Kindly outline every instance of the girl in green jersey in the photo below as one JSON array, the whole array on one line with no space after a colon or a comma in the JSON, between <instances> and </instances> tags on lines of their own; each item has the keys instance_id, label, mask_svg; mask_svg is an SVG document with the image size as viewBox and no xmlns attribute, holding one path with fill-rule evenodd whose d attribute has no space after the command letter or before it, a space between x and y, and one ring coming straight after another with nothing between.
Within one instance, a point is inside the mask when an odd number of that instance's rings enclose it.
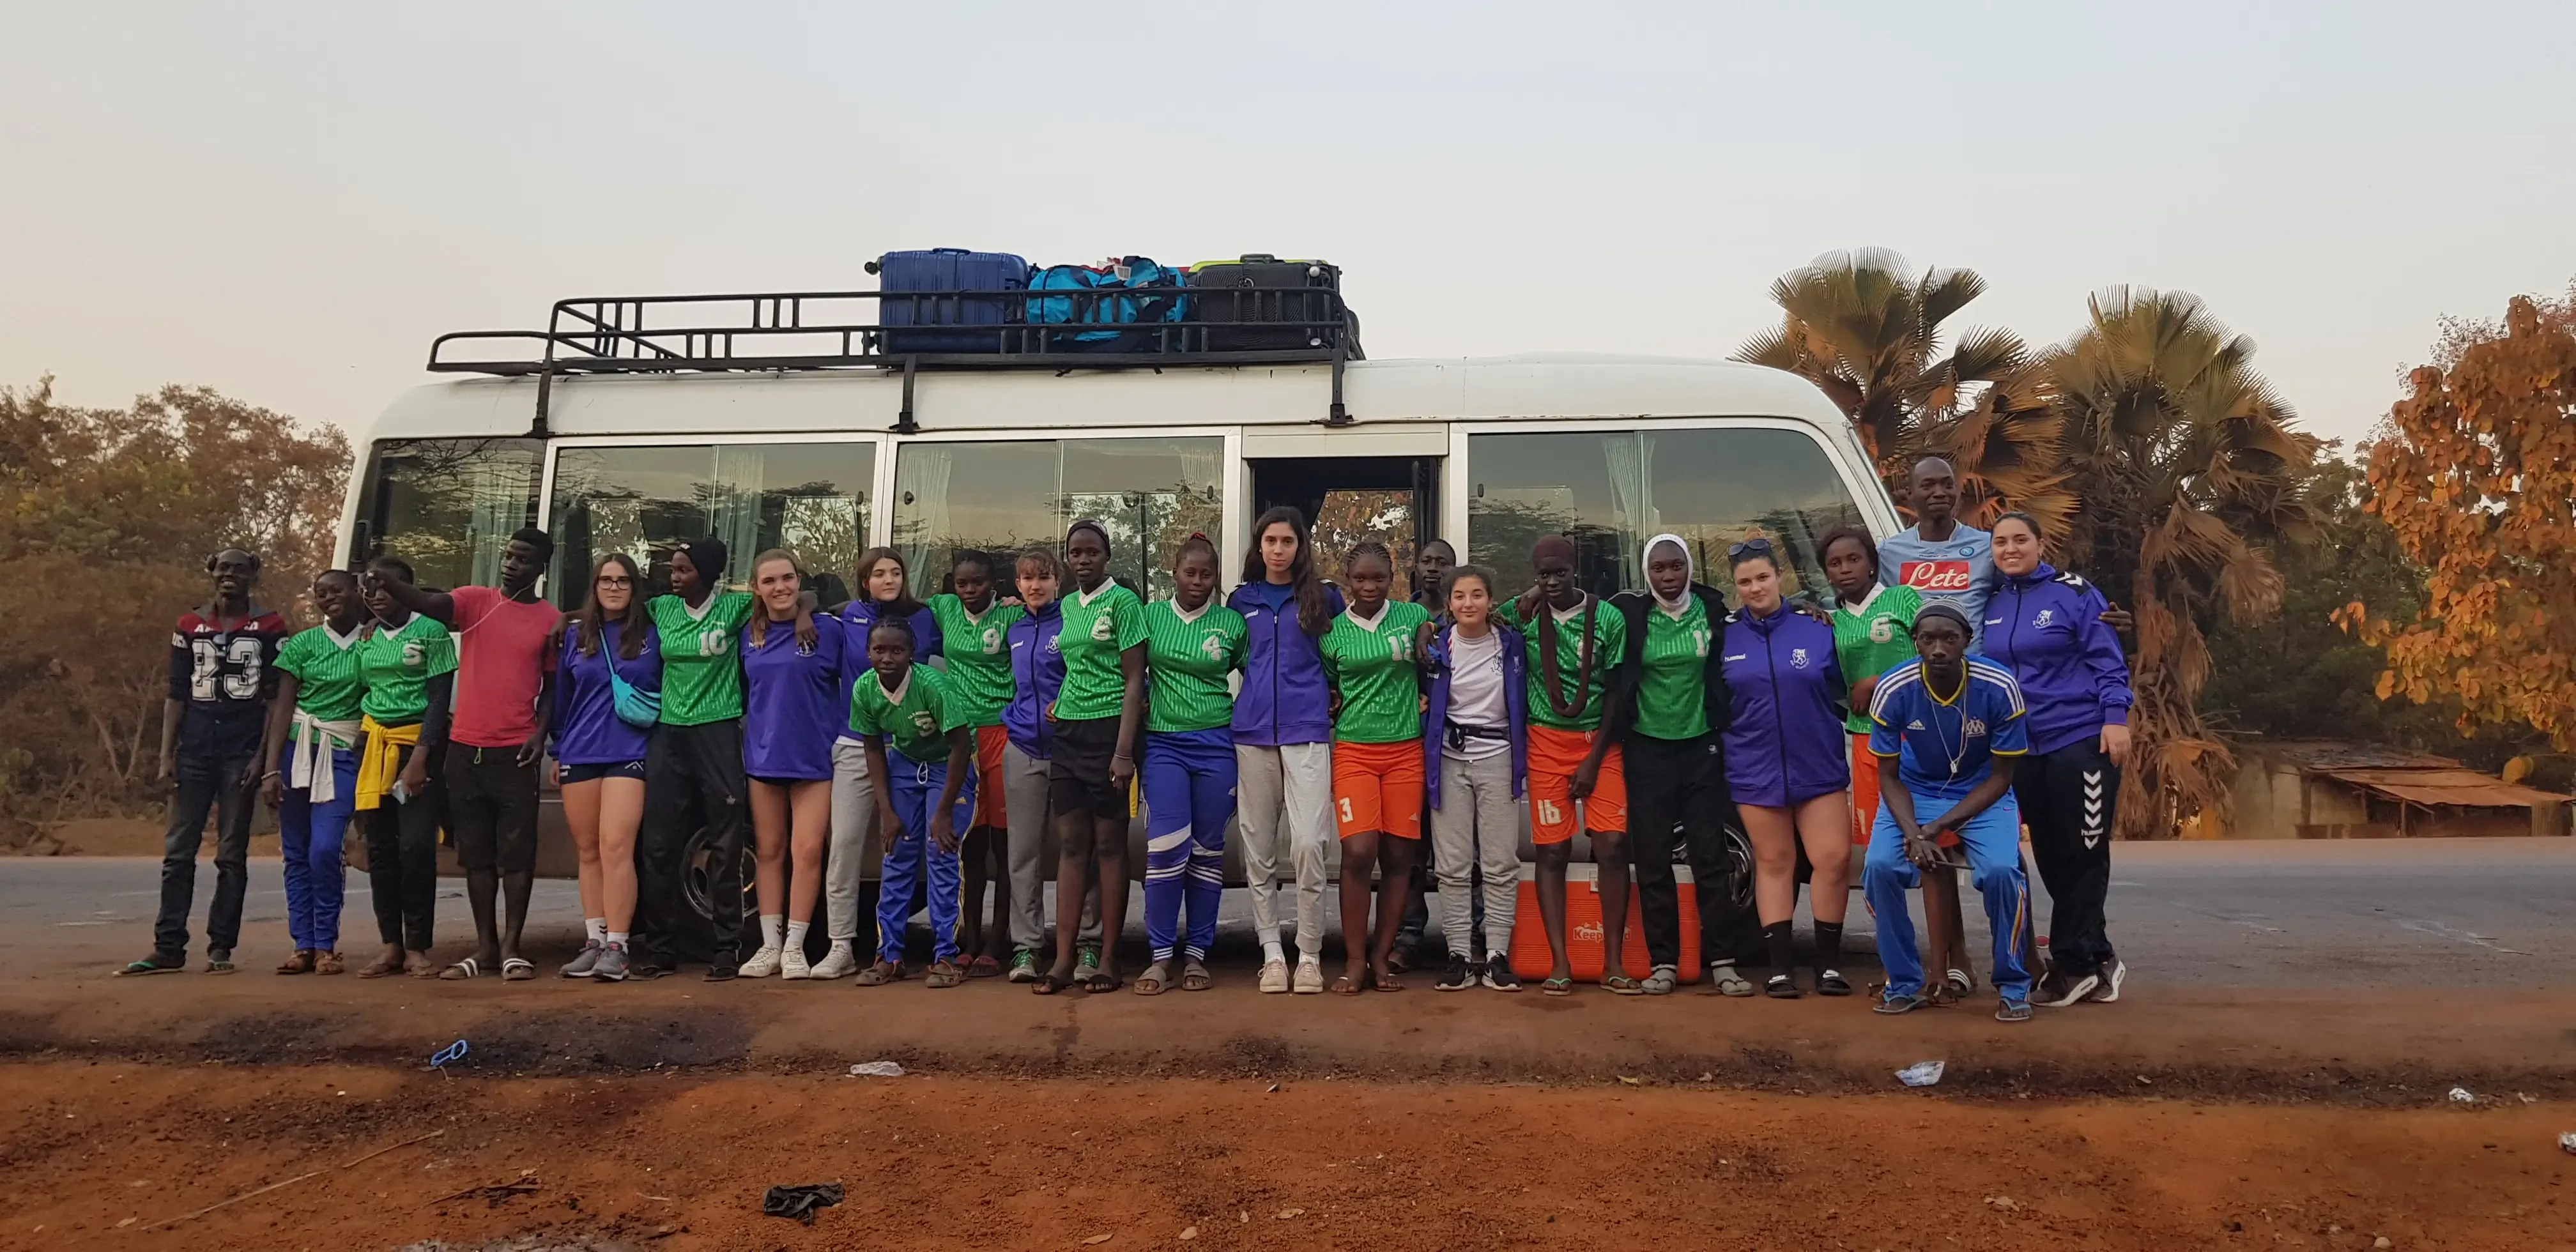
<instances>
[{"instance_id":1,"label":"girl in green jersey","mask_svg":"<svg viewBox=\"0 0 2576 1252\"><path fill-rule=\"evenodd\" d=\"M1423 605L1390 602L1393 574L1392 556L1383 544L1366 540L1355 547L1344 564L1350 599L1319 642L1324 669L1337 703L1332 754L1333 803L1342 849L1339 891L1346 946L1346 971L1331 987L1338 994L1354 994L1369 986L1388 993L1404 989L1389 961L1418 858L1426 768L1422 747L1422 694L1415 654L1417 634L1431 619ZM1376 923L1369 925L1372 872L1379 873Z\"/></svg>"},{"instance_id":2,"label":"girl in green jersey","mask_svg":"<svg viewBox=\"0 0 2576 1252\"><path fill-rule=\"evenodd\" d=\"M1182 543L1174 561L1175 597L1146 607L1150 688L1146 745L1139 772L1147 819L1146 927L1152 964L1134 985L1138 995L1158 995L1172 983L1172 961L1185 957L1179 985L1186 991L1207 990L1213 983L1206 962L1214 938L1223 885L1224 830L1234 814L1238 772L1231 729L1234 702L1228 678L1242 663L1248 639L1244 616L1215 600L1219 578L1216 550L1206 536L1194 533ZM1177 942L1184 905L1189 919L1186 950Z\"/></svg>"},{"instance_id":3,"label":"girl in green jersey","mask_svg":"<svg viewBox=\"0 0 2576 1252\"><path fill-rule=\"evenodd\" d=\"M937 625L951 700L967 713L976 743L975 794L972 823L961 844L964 897L959 943L967 958L967 978L999 977L1008 952L1011 899L1007 855L1008 814L1003 752L1008 741L1001 715L1012 694L1013 677L1008 642L1009 627L1026 612L1019 603L1000 603L992 556L976 550L960 550L952 560L947 590L932 596L927 607ZM994 899L990 926L985 924L983 902L988 882Z\"/></svg>"},{"instance_id":4,"label":"girl in green jersey","mask_svg":"<svg viewBox=\"0 0 2576 1252\"><path fill-rule=\"evenodd\" d=\"M1050 802L1060 846L1057 900L1080 901L1097 878L1102 944L1100 965L1081 985L1090 993L1114 991L1121 985L1116 947L1127 893L1127 834L1133 812L1131 790L1144 704L1146 630L1143 605L1134 592L1109 578L1109 539L1102 523L1086 520L1074 522L1065 539L1065 559L1076 586L1063 598L1058 646L1066 670L1048 719L1055 738L1050 761ZM1049 995L1074 984L1080 909L1060 906L1055 964L1032 985L1036 994Z\"/></svg>"}]
</instances>

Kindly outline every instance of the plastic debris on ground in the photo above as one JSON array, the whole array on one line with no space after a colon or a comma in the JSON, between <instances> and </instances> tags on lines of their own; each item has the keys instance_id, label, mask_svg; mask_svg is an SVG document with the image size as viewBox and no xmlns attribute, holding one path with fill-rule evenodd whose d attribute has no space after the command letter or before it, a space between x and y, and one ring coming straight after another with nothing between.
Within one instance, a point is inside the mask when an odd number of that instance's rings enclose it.
<instances>
[{"instance_id":1,"label":"plastic debris on ground","mask_svg":"<svg viewBox=\"0 0 2576 1252\"><path fill-rule=\"evenodd\" d=\"M1946 1066L1943 1060L1926 1060L1896 1071L1896 1076L1902 1084L1908 1087L1928 1087L1937 1084L1943 1076Z\"/></svg>"},{"instance_id":2,"label":"plastic debris on ground","mask_svg":"<svg viewBox=\"0 0 2576 1252\"><path fill-rule=\"evenodd\" d=\"M429 1059L429 1067L434 1068L443 1068L465 1058L470 1050L468 1042L461 1038L452 1044L435 1052Z\"/></svg>"},{"instance_id":3,"label":"plastic debris on ground","mask_svg":"<svg viewBox=\"0 0 2576 1252\"><path fill-rule=\"evenodd\" d=\"M2456 1103L2471 1104L2475 1103L2477 1098L2471 1091L2464 1087L2455 1086L2449 1090L2448 1099Z\"/></svg>"},{"instance_id":4,"label":"plastic debris on ground","mask_svg":"<svg viewBox=\"0 0 2576 1252\"><path fill-rule=\"evenodd\" d=\"M808 1226L815 1225L818 1208L841 1205L845 1190L840 1182L773 1186L767 1189L762 1202L762 1210L765 1215L795 1219Z\"/></svg>"},{"instance_id":5,"label":"plastic debris on ground","mask_svg":"<svg viewBox=\"0 0 2576 1252\"><path fill-rule=\"evenodd\" d=\"M2567 1132L2560 1135L2558 1141L2559 1145L2563 1151L2576 1156L2576 1132Z\"/></svg>"},{"instance_id":6,"label":"plastic debris on ground","mask_svg":"<svg viewBox=\"0 0 2576 1252\"><path fill-rule=\"evenodd\" d=\"M851 1065L848 1076L869 1077L902 1077L905 1072L898 1063L891 1061L874 1061Z\"/></svg>"}]
</instances>

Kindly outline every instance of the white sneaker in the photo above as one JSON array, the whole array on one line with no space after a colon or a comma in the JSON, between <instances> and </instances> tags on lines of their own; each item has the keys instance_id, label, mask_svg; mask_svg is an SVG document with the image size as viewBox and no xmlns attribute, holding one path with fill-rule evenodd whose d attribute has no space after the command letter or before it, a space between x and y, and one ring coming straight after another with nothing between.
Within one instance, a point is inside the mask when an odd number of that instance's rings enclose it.
<instances>
[{"instance_id":1,"label":"white sneaker","mask_svg":"<svg viewBox=\"0 0 2576 1252\"><path fill-rule=\"evenodd\" d=\"M785 980L807 980L811 975L811 969L804 952L801 947L782 949L779 976Z\"/></svg>"},{"instance_id":2,"label":"white sneaker","mask_svg":"<svg viewBox=\"0 0 2576 1252\"><path fill-rule=\"evenodd\" d=\"M857 970L857 960L850 945L836 942L820 962L813 964L807 976L817 980L832 980L848 976Z\"/></svg>"},{"instance_id":3,"label":"white sneaker","mask_svg":"<svg viewBox=\"0 0 2576 1252\"><path fill-rule=\"evenodd\" d=\"M739 976L746 978L763 978L778 975L781 965L782 947L765 945L739 967Z\"/></svg>"},{"instance_id":4,"label":"white sneaker","mask_svg":"<svg viewBox=\"0 0 2576 1252\"><path fill-rule=\"evenodd\" d=\"M1259 991L1265 994L1282 994L1290 992L1290 976L1286 961L1279 959L1273 959L1265 962L1261 969L1259 979Z\"/></svg>"},{"instance_id":5,"label":"white sneaker","mask_svg":"<svg viewBox=\"0 0 2576 1252\"><path fill-rule=\"evenodd\" d=\"M1295 970L1293 988L1294 994L1322 994L1326 987L1319 957L1301 954Z\"/></svg>"}]
</instances>

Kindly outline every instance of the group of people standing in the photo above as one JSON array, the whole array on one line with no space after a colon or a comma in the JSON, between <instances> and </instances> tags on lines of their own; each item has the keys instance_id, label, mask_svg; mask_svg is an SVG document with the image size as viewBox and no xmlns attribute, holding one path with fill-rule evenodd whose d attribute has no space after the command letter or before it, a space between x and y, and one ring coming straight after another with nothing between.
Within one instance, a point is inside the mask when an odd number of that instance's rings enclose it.
<instances>
[{"instance_id":1,"label":"group of people standing","mask_svg":"<svg viewBox=\"0 0 2576 1252\"><path fill-rule=\"evenodd\" d=\"M1729 548L1733 601L1697 578L1689 543L1667 533L1644 544L1640 589L1605 598L1582 587L1572 542L1542 537L1524 589L1429 543L1400 602L1392 553L1373 542L1345 554L1340 586L1321 579L1304 517L1285 506L1262 514L1229 596L1213 543L1194 534L1172 556L1172 597L1150 603L1112 576L1109 530L1077 521L1060 543L1008 556L960 553L926 604L898 552L868 550L847 604L822 605L790 553L761 552L732 591L725 545L707 538L672 552L663 596L626 553L597 560L580 610L561 615L534 594L553 545L533 527L511 536L495 587L425 590L394 556L314 580L321 625L295 635L250 602L257 557L217 553L212 601L179 621L163 771L178 780L154 950L126 974L183 969L196 853L209 808L221 810L208 969L233 968L252 791L279 810L294 951L278 973L338 973L342 842L358 823L383 947L358 975L534 978L520 947L536 860L537 771L551 758L576 848L587 941L561 975L613 982L677 969L691 837L703 830L711 978L904 980L919 968L933 988L999 975L1043 993L1119 990L1130 818L1147 813L1142 994L1208 989L1228 825L1237 831L1262 956L1259 989L1282 994L1403 989L1405 914L1421 877L1437 879L1448 955L1436 988L1520 990L1511 960L1526 800L1550 996L1572 993L1566 899L1578 834L1587 839L1602 909L1606 990L1668 995L1683 979L1677 858L1693 867L1702 959L1714 992L1753 995L1738 955L1767 964L1766 995L1801 996L1791 924L1803 859L1815 932L1810 987L1827 996L1854 992L1839 964L1856 843L1890 981L1878 1009L1900 1013L1974 988L1960 940L1955 867L1970 868L1996 936L1991 977L2010 1021L2043 1004L2116 999L2123 974L2100 919L2129 699L2115 611L2082 579L2042 564L2036 524L2009 514L1991 536L1957 522L1950 467L1928 460L1913 474L1917 527L1882 543L1847 527L1822 538L1831 605L1787 597L1780 551L1760 537ZM477 926L476 952L441 966L428 955L440 828L452 835ZM1762 952L1739 955L1724 820L1732 812L1749 838ZM2049 980L2032 989L2023 822L2055 903ZM1323 895L1336 840L1346 960L1327 983ZM1633 877L1650 973L1631 978L1622 951ZM1904 894L1920 884L1931 920L1932 976L1918 955ZM930 914L931 962L912 965L904 936L917 906ZM758 941L745 936L739 863L750 842ZM861 935L868 849L882 861L871 935ZM1056 908L1051 945L1043 901L1051 849ZM1292 957L1281 891L1295 892Z\"/></svg>"}]
</instances>

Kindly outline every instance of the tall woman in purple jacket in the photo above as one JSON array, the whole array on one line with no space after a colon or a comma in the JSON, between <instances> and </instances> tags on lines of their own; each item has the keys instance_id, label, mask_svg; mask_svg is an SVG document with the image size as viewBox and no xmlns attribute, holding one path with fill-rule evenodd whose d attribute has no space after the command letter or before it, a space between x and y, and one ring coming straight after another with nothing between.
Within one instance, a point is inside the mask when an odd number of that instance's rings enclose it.
<instances>
[{"instance_id":1,"label":"tall woman in purple jacket","mask_svg":"<svg viewBox=\"0 0 2576 1252\"><path fill-rule=\"evenodd\" d=\"M1265 993L1322 994L1323 891L1329 851L1337 834L1332 808L1330 695L1318 642L1344 607L1342 597L1315 574L1306 519L1292 506L1277 506L1260 515L1253 527L1254 545L1245 558L1241 583L1226 603L1246 619L1247 641L1242 686L1234 706L1232 729L1238 766L1237 817L1256 928L1265 949L1259 989ZM1297 893L1298 962L1292 979L1282 946L1276 879L1283 860L1293 859Z\"/></svg>"},{"instance_id":2,"label":"tall woman in purple jacket","mask_svg":"<svg viewBox=\"0 0 2576 1252\"><path fill-rule=\"evenodd\" d=\"M2033 855L2052 902L2049 945L2050 971L2033 990L2033 1003L2057 1006L2117 1000L2126 972L2107 939L2104 912L2121 773L2131 751L2128 715L2132 700L2126 657L2112 627L2102 620L2108 603L2101 592L2081 576L2045 564L2035 522L2026 514L2009 512L1997 521L1992 537L2000 585L1986 605L1982 634L1985 656L2012 669L2026 696L2030 748L2015 774L2014 792L2031 836Z\"/></svg>"},{"instance_id":3,"label":"tall woman in purple jacket","mask_svg":"<svg viewBox=\"0 0 2576 1252\"><path fill-rule=\"evenodd\" d=\"M1845 996L1853 989L1838 967L1850 882L1849 770L1841 706L1848 689L1838 668L1832 626L1785 604L1776 550L1768 539L1756 538L1733 544L1729 553L1741 608L1728 615L1721 637L1721 665L1732 708L1723 750L1729 784L1755 852L1755 897L1772 968L1764 990L1775 999L1801 995L1792 968L1797 852L1802 843L1812 864L1809 898L1816 931L1816 985L1820 995Z\"/></svg>"}]
</instances>

